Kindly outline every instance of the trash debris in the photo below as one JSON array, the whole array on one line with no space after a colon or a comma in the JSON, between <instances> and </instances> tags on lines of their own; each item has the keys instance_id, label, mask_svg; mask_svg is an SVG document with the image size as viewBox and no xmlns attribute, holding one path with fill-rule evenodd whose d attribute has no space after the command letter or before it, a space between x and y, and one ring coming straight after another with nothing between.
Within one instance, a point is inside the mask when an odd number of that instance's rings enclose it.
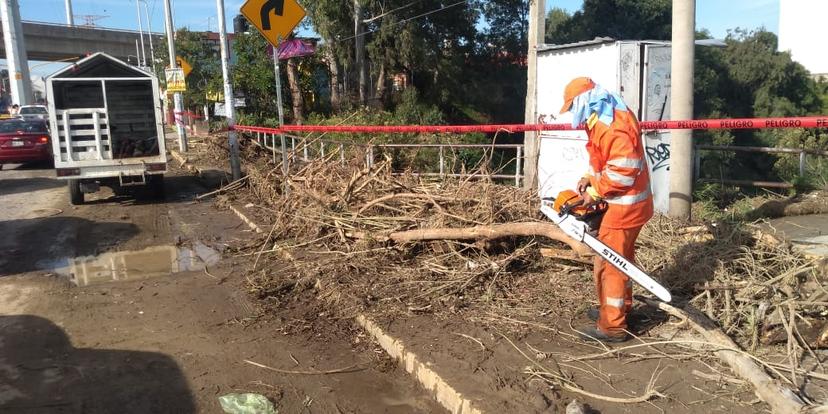
<instances>
[{"instance_id":1,"label":"trash debris","mask_svg":"<svg viewBox=\"0 0 828 414\"><path fill-rule=\"evenodd\" d=\"M586 408L583 403L582 403L577 400L573 400L567 405L566 410L566 414L587 414Z\"/></svg>"},{"instance_id":2,"label":"trash debris","mask_svg":"<svg viewBox=\"0 0 828 414\"><path fill-rule=\"evenodd\" d=\"M242 394L229 394L219 397L219 401L224 412L228 414L279 414L272 402L262 395L253 393L246 393Z\"/></svg>"}]
</instances>

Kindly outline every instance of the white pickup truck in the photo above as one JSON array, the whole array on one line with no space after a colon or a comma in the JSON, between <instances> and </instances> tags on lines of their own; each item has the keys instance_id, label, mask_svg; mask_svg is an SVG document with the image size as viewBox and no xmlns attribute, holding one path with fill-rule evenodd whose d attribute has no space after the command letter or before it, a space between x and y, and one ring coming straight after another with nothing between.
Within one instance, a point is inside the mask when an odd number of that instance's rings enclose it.
<instances>
[{"instance_id":1,"label":"white pickup truck","mask_svg":"<svg viewBox=\"0 0 828 414\"><path fill-rule=\"evenodd\" d=\"M68 181L71 204L82 204L86 193L97 192L103 184L117 190L137 186L148 186L153 196L164 197L163 175L167 172L167 163L158 80L154 75L127 64L104 53L96 53L50 76L47 80L47 89L50 132L57 177Z\"/></svg>"}]
</instances>

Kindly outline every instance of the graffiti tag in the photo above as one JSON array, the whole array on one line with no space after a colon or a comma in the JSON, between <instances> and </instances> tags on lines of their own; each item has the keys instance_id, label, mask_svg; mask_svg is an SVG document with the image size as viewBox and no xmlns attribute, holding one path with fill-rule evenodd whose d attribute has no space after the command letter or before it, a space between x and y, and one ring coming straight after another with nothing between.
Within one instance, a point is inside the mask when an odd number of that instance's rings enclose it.
<instances>
[{"instance_id":1,"label":"graffiti tag","mask_svg":"<svg viewBox=\"0 0 828 414\"><path fill-rule=\"evenodd\" d=\"M670 159L670 144L663 143L654 147L646 146L646 152L653 172L657 171L663 168L669 171L670 167L669 163Z\"/></svg>"}]
</instances>

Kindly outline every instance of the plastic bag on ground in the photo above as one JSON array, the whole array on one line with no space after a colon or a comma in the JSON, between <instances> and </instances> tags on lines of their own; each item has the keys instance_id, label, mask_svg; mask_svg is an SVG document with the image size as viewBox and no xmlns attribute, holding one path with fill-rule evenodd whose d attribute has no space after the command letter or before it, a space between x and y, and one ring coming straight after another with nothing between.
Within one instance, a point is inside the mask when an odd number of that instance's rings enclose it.
<instances>
[{"instance_id":1,"label":"plastic bag on ground","mask_svg":"<svg viewBox=\"0 0 828 414\"><path fill-rule=\"evenodd\" d=\"M273 404L263 395L251 393L243 394L229 394L219 397L219 401L224 412L228 414L279 414Z\"/></svg>"}]
</instances>

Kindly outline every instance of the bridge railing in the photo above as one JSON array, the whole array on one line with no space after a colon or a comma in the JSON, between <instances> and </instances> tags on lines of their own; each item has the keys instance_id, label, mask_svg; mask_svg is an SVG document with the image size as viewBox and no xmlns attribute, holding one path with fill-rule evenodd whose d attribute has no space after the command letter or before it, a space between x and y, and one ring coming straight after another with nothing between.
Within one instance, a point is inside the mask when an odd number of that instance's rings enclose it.
<instances>
[{"instance_id":1,"label":"bridge railing","mask_svg":"<svg viewBox=\"0 0 828 414\"><path fill-rule=\"evenodd\" d=\"M48 22L27 20L22 20L23 25L27 23L41 25L76 29L97 30L101 30L139 35L139 31L135 30L97 26L88 26L76 24L71 26L67 24L63 23ZM165 33L155 32L151 34L151 36L163 37ZM148 32L144 31L144 35L150 35Z\"/></svg>"},{"instance_id":2,"label":"bridge railing","mask_svg":"<svg viewBox=\"0 0 828 414\"><path fill-rule=\"evenodd\" d=\"M703 183L717 183L729 185L748 187L773 188L788 189L794 187L794 184L787 182L777 182L746 180L701 178L701 168L702 152L734 152L772 154L781 154L799 157L799 176L805 176L807 171L807 157L810 155L821 157L828 157L828 151L808 149L744 146L697 145L694 157L694 165L695 181Z\"/></svg>"},{"instance_id":3,"label":"bridge railing","mask_svg":"<svg viewBox=\"0 0 828 414\"><path fill-rule=\"evenodd\" d=\"M308 161L318 159L326 159L344 164L348 158L358 153L363 157L367 166L372 166L385 153L391 158L394 168L391 174L430 177L470 178L474 179L485 178L509 182L519 187L523 181L524 148L522 144L458 144L446 143L424 144L378 144L336 140L314 139L286 134L289 163L297 160ZM274 162L279 162L282 150L279 135L274 133L241 131L253 144L271 152ZM488 162L487 169L472 168Z\"/></svg>"},{"instance_id":4,"label":"bridge railing","mask_svg":"<svg viewBox=\"0 0 828 414\"><path fill-rule=\"evenodd\" d=\"M347 156L356 150L361 151L364 155L366 165L372 165L381 152L390 154L395 164L402 167L396 174L408 174L427 177L481 178L481 174L457 171L458 159L458 151L476 151L476 154L466 154L477 158L476 163L499 152L500 161L494 171L483 176L498 180L508 180L521 187L524 177L522 173L525 153L523 144L398 144L376 144L320 139L311 140L306 137L286 134L289 161L300 159L304 161L323 158L337 159L344 164ZM808 156L828 157L828 151L797 148L787 148L740 146L697 145L694 157L694 181L700 183L716 183L746 187L777 188L785 189L794 187L794 184L787 182L705 178L701 177L701 160L704 152L734 152L789 155L799 157L799 176L806 175ZM255 145L272 152L275 163L278 155L282 153L278 134L241 130ZM424 162L415 165L410 161L416 157L411 154L429 150L437 153L419 159ZM337 157L330 157L334 152L339 153Z\"/></svg>"}]
</instances>

